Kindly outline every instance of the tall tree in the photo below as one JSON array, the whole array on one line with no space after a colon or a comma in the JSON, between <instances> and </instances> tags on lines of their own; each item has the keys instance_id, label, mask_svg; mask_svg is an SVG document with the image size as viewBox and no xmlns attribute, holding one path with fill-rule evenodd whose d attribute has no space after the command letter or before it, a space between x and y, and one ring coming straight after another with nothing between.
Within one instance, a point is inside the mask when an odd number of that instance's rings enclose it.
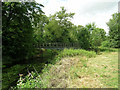
<instances>
[{"instance_id":1,"label":"tall tree","mask_svg":"<svg viewBox=\"0 0 120 90\"><path fill-rule=\"evenodd\" d=\"M53 38L53 42L60 42L65 43L70 42L71 38L69 37L70 35L69 34L71 33L69 33L72 28L72 24L73 25L70 21L74 14L75 13L67 13L65 8L63 7L61 7L61 11L56 12L55 14L50 16L49 22L47 26L46 24L45 31L48 35L46 36L50 35L48 36L53 36L54 40ZM51 38L52 40L52 37Z\"/></svg>"},{"instance_id":2,"label":"tall tree","mask_svg":"<svg viewBox=\"0 0 120 90\"><path fill-rule=\"evenodd\" d=\"M45 32L44 35L45 41L50 43L51 42L62 42L61 39L61 35L62 31L60 25L59 25L57 20L53 19L51 21L50 20L48 24L46 24L44 30L45 28Z\"/></svg>"},{"instance_id":3,"label":"tall tree","mask_svg":"<svg viewBox=\"0 0 120 90\"><path fill-rule=\"evenodd\" d=\"M110 43L110 47L115 47L115 48L119 47L118 44L119 39L119 35L118 32L119 34L118 29L118 25L119 25L118 21L120 18L118 18L118 13L114 13L112 16L112 17L109 21L108 23L107 21L107 24L109 28L109 37L110 41L109 39Z\"/></svg>"},{"instance_id":4,"label":"tall tree","mask_svg":"<svg viewBox=\"0 0 120 90\"><path fill-rule=\"evenodd\" d=\"M88 29L91 33L93 29L94 30L96 27L95 23L93 22L94 23L89 23L85 26L87 30Z\"/></svg>"},{"instance_id":5,"label":"tall tree","mask_svg":"<svg viewBox=\"0 0 120 90\"><path fill-rule=\"evenodd\" d=\"M40 19L37 25L37 26L34 27L34 37L36 44L39 43L45 43L46 41L45 42L45 37L44 30L45 32L44 28L49 22L49 20L47 16L43 14L44 15L42 15L39 17L38 18Z\"/></svg>"},{"instance_id":6,"label":"tall tree","mask_svg":"<svg viewBox=\"0 0 120 90\"><path fill-rule=\"evenodd\" d=\"M43 13L41 9L42 5L34 2L20 2L22 3L16 2L3 2L2 5L2 21L4 21L2 25L3 35L2 34L3 38L3 59L7 60L4 58L7 56L8 56L14 60L21 60L30 56L31 56L32 53L34 40L33 39L33 27L36 26L39 20L39 19L36 18L42 15L40 14Z\"/></svg>"},{"instance_id":7,"label":"tall tree","mask_svg":"<svg viewBox=\"0 0 120 90\"><path fill-rule=\"evenodd\" d=\"M91 36L92 41L92 45L93 47L97 47L100 46L103 41L104 41L106 36L105 37L106 32L103 30L105 29L97 28L93 30Z\"/></svg>"},{"instance_id":8,"label":"tall tree","mask_svg":"<svg viewBox=\"0 0 120 90\"><path fill-rule=\"evenodd\" d=\"M86 28L82 26L79 25L77 29L77 39L80 47L84 49L89 49L90 47L90 31Z\"/></svg>"}]
</instances>

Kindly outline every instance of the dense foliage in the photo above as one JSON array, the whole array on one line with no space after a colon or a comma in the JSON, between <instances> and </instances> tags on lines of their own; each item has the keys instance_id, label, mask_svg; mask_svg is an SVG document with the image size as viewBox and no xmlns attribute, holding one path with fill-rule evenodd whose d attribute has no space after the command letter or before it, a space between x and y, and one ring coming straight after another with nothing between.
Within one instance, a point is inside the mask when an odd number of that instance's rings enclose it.
<instances>
[{"instance_id":1,"label":"dense foliage","mask_svg":"<svg viewBox=\"0 0 120 90\"><path fill-rule=\"evenodd\" d=\"M108 21L110 22L107 22L108 27L109 25L109 43L110 45L108 46L116 48L120 47L118 44L119 44L119 38L120 32L117 30L120 28L118 28L120 25L119 26L119 21L120 17L118 13L114 13L112 16L112 18Z\"/></svg>"},{"instance_id":2,"label":"dense foliage","mask_svg":"<svg viewBox=\"0 0 120 90\"><path fill-rule=\"evenodd\" d=\"M5 77L9 77L10 84L11 83L17 80L12 78L10 78L17 74L24 69L22 66L18 65L14 67L13 65L13 68L8 69L12 65L10 64L14 65L22 63L26 63L35 62L37 57L37 52L39 55L39 64L37 63L39 70L40 68L42 69L44 65L41 63L50 63L54 61L59 60L63 57L70 56L81 55L87 57L91 57L95 56L95 52L84 51L86 50L92 50L98 51L98 49L102 51L115 51L104 47L113 47L117 48L120 47L118 42L119 38L118 29L120 26L116 21L120 22L120 18L117 13L113 14L112 19L111 18L107 24L109 27L109 34L110 35L106 36L105 30L96 26L95 23L89 23L84 26L80 25L77 26L72 23L71 20L74 17L75 13L68 13L66 9L63 7L61 7L61 10L52 15L49 16L49 17L45 15L41 8L44 7L44 6L35 2L3 2L2 5L2 35L3 47L2 45L3 51L3 68L8 68L2 71L6 74L3 75L4 80L3 80L5 83ZM64 43L69 44L74 43L72 44L77 44L81 49L76 50L70 49L66 49L60 52L57 50L48 50L42 49L37 50L35 46L43 43ZM24 82L20 81L18 87L21 87L20 83L22 83L22 87L31 87L29 88L35 87L39 87L39 84L43 85L43 82L37 80L40 78L38 74L35 78L31 75L35 76L32 72L30 77L29 75L25 77L27 81ZM8 88L9 86L7 81L3 86ZM50 59L50 56L54 55L54 60ZM13 73L14 69L15 71L16 69L20 69L19 70ZM30 78L32 76L32 80L30 81L29 82ZM11 69L13 71L11 72L8 71ZM26 65L22 65L26 67L28 66ZM30 85L31 82L34 85ZM101 47L99 49L99 46L103 46ZM56 54L59 52L58 56ZM44 58L42 57L46 58L48 59L42 59ZM33 83L35 83L35 82L39 82L35 84ZM8 76L6 72L8 72ZM45 87L47 86L42 86Z\"/></svg>"},{"instance_id":3,"label":"dense foliage","mask_svg":"<svg viewBox=\"0 0 120 90\"><path fill-rule=\"evenodd\" d=\"M32 2L32 3L25 2L17 3L9 2L11 3L6 2L4 3L2 8L3 8L2 12L3 18L3 27L2 25L3 31L3 60L6 61L4 60L10 61L7 59L11 58L11 59L16 61L18 60L22 60L26 58L30 58L33 54L33 50L34 50L33 44L42 43L50 43L54 42L65 43L78 43L81 48L86 49L94 48L96 46L100 46L105 36L105 31L102 29L96 27L94 23L90 24L87 24L85 27L80 25L76 26L70 21L73 17L74 15L74 13L67 13L66 9L63 7L61 7L61 11L56 12L55 14L48 17L45 15L43 13L41 9L42 6L43 5Z\"/></svg>"},{"instance_id":4,"label":"dense foliage","mask_svg":"<svg viewBox=\"0 0 120 90\"><path fill-rule=\"evenodd\" d=\"M3 3L2 4L2 16L3 22L2 27L3 35L2 33L3 41L3 61L7 60L7 62L13 60L17 61L18 60L22 60L24 59L32 56L33 51L34 37L33 39L34 31L33 26L37 26L35 25L39 22L39 18L43 12L42 12L40 7L43 5L39 4L32 2L33 3L25 2L20 3L16 2L17 3L11 2L5 2ZM12 59L7 59L10 58Z\"/></svg>"},{"instance_id":5,"label":"dense foliage","mask_svg":"<svg viewBox=\"0 0 120 90\"><path fill-rule=\"evenodd\" d=\"M58 12L56 12L53 16L52 14L49 18L49 23L47 24L46 25L44 29L45 29L45 37L46 39L45 40L49 42L54 42L67 43L71 42L70 34L71 28L72 30L72 25L73 25L70 21L71 18L73 17L74 13L67 13L65 8L63 7L61 7L62 10Z\"/></svg>"}]
</instances>

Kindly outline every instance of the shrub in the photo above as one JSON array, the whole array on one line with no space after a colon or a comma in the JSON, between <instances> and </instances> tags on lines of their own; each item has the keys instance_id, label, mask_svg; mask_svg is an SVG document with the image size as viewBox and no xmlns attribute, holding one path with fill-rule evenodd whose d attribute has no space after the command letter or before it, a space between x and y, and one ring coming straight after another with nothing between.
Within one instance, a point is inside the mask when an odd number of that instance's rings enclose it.
<instances>
[{"instance_id":1,"label":"shrub","mask_svg":"<svg viewBox=\"0 0 120 90\"><path fill-rule=\"evenodd\" d=\"M40 75L38 75L38 77L36 73L32 71L31 74L30 72L27 76L26 75L24 79L21 75L20 78L18 81L17 88L36 88L44 86L43 85L41 80L40 79Z\"/></svg>"},{"instance_id":2,"label":"shrub","mask_svg":"<svg viewBox=\"0 0 120 90\"><path fill-rule=\"evenodd\" d=\"M99 47L100 51L102 52L106 51L104 52L117 52L118 50L119 49L105 47Z\"/></svg>"},{"instance_id":3,"label":"shrub","mask_svg":"<svg viewBox=\"0 0 120 90\"><path fill-rule=\"evenodd\" d=\"M2 76L2 88L5 89L9 89L9 87L15 85L16 80L20 78L19 77L18 75L20 71L21 73L24 68L25 70L25 65L16 65L12 66L13 67L3 69L2 72L3 73Z\"/></svg>"},{"instance_id":4,"label":"shrub","mask_svg":"<svg viewBox=\"0 0 120 90\"><path fill-rule=\"evenodd\" d=\"M103 41L101 45L101 47L110 47L110 42L108 41Z\"/></svg>"},{"instance_id":5,"label":"shrub","mask_svg":"<svg viewBox=\"0 0 120 90\"><path fill-rule=\"evenodd\" d=\"M87 51L82 49L65 49L61 52L60 52L58 56L63 57L70 56L74 56L78 55L82 56L93 57L96 55L95 52L91 51Z\"/></svg>"}]
</instances>

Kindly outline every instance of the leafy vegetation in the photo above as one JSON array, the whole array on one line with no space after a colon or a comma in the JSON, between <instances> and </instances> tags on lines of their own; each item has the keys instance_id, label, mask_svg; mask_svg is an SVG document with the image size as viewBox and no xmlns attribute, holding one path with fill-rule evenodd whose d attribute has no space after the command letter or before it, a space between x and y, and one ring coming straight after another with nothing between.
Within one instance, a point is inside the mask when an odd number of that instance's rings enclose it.
<instances>
[{"instance_id":1,"label":"leafy vegetation","mask_svg":"<svg viewBox=\"0 0 120 90\"><path fill-rule=\"evenodd\" d=\"M5 69L3 69L2 73L3 73L2 77L3 81L2 84L2 88L5 89L10 88L10 85L11 87L15 85L15 83L17 80L18 78L19 80L19 73L23 73L23 69L26 69L25 65L17 65L19 64L15 65L12 67Z\"/></svg>"},{"instance_id":2,"label":"leafy vegetation","mask_svg":"<svg viewBox=\"0 0 120 90\"><path fill-rule=\"evenodd\" d=\"M3 3L2 4L2 15L3 21L4 21L2 25L2 29L3 33L2 32L3 42L3 63L4 65L4 61L16 61L18 62L25 59L30 58L33 54L34 49L33 44L34 44L34 40L33 35L34 37L34 31L33 26L36 26L40 19L36 17L40 17L42 12L40 7L43 5L32 2L33 3L25 2L20 2L22 3L15 2L17 3L11 2L5 2Z\"/></svg>"},{"instance_id":3,"label":"leafy vegetation","mask_svg":"<svg viewBox=\"0 0 120 90\"><path fill-rule=\"evenodd\" d=\"M109 53L104 52L100 55L97 55L97 57L94 56L96 56L95 52L93 52L82 50L72 50L66 49L60 53L54 58L58 60L57 61L50 64L45 64L45 66L41 73L38 73L36 69L34 67L34 73L33 71L28 74L27 76L23 77L21 76L18 81L17 87L16 88L54 88L74 88L72 87L79 88L97 88L95 87L102 88L118 88L117 81L118 81L117 70L117 52L112 52L110 51ZM72 53L76 53L77 56L71 55ZM78 52L82 52L82 56L80 53ZM103 60L101 62L101 56ZM62 58L59 57L62 56ZM109 60L110 58L111 60L111 61ZM111 71L111 73L108 72ZM110 81L112 80L113 82ZM72 57L73 56L75 57Z\"/></svg>"},{"instance_id":4,"label":"leafy vegetation","mask_svg":"<svg viewBox=\"0 0 120 90\"><path fill-rule=\"evenodd\" d=\"M120 36L118 29L119 25L118 20L119 22L120 15L118 13L114 13L112 16L112 17L107 24L109 27L109 41L110 47L116 48L120 48L119 45L119 34Z\"/></svg>"},{"instance_id":5,"label":"leafy vegetation","mask_svg":"<svg viewBox=\"0 0 120 90\"><path fill-rule=\"evenodd\" d=\"M37 68L36 70L34 67L34 72L28 72L30 73L26 76L24 77L26 78L20 77L20 79L18 81L17 88L42 88L40 87L45 88L47 88L48 83L51 83L48 81L44 81L46 80L50 78L50 76L45 77L48 78L44 80L43 79L42 74L38 74ZM64 49L63 51L59 52L59 54L54 58L55 59L50 61L52 61L51 64L46 65L42 71L42 73L45 73L49 71L50 67L55 66L53 65L57 63L56 62L60 61L62 58L66 57L70 57L78 55L82 57L85 56L89 58L91 57L95 57L96 55L96 53L92 51L87 51L79 49L73 50L75 49Z\"/></svg>"},{"instance_id":6,"label":"leafy vegetation","mask_svg":"<svg viewBox=\"0 0 120 90\"><path fill-rule=\"evenodd\" d=\"M72 82L74 80L79 83L80 82L76 80L79 76L78 73L82 73L84 77L84 72L87 73L86 68L88 68L91 70L87 74L91 75L92 71L93 73L95 68L91 67L92 66L88 67L87 63L89 62L88 59L96 56L96 54L101 54L101 51L105 53L110 52L108 53L114 52L114 53L118 51L119 50L115 49L120 47L118 40L119 40L119 34L118 29L120 25L118 23L120 20L119 14L117 13L113 14L112 17L107 24L109 27L109 35L106 35L106 34L105 30L96 26L95 23L89 23L84 26L80 25L76 26L71 21L75 13L67 12L67 10L63 7L61 7L61 10L56 12L55 14L48 16L46 16L44 12L42 10L43 5L35 2L2 2L2 18L4 22L2 24L2 38L3 44L2 48L3 52L3 66L2 64L3 70L3 88L8 89L11 87L22 88L32 88L41 87L45 88L49 87L53 87L58 86L53 82L57 82L61 79L56 80L58 79L51 78L56 75L55 74L60 72L56 70L57 66L62 65L66 67L67 65L63 63L69 63L68 67L72 69L64 69L66 68L57 69L62 71L61 74L65 70L67 70L67 75L65 75L65 77L69 76L68 74L70 74L72 78L71 77ZM55 43L76 44L82 49L71 49L73 48L67 49L67 48L63 50L54 50L37 48L35 47L40 45L38 44L42 44L45 43ZM117 87L116 80L116 75L115 77L115 78L111 78L109 79L114 81L112 82L114 83L105 83L106 88L107 87ZM105 75L101 75L102 71L106 71L106 65L104 69L97 70L97 68L95 71L99 73L100 72L101 77L106 77ZM78 60L76 62L72 59L65 61L64 58L68 59L72 57L76 59ZM99 60L95 59L96 60L96 64L100 62ZM57 87L63 86L65 87L67 86L62 85L63 83ZM83 89L84 88L86 84L82 84ZM17 87L16 85L16 81L18 80L18 84ZM101 62L102 63L108 62L105 58L105 62ZM110 81L107 79L101 81L105 82L105 80ZM69 81L68 78L63 78ZM116 63L118 62L111 61L111 62ZM109 75L107 75L107 77L112 77ZM49 83L51 82L48 80L50 80L54 83ZM20 77L19 81L18 79L19 77L20 75ZM62 80L64 81L62 82L68 82L66 81ZM50 73L47 72L50 70ZM20 74L20 73L24 73L25 74ZM58 77L61 77L61 76L58 75ZM110 58L114 59L114 57ZM91 63L95 64L95 62ZM76 64L75 66L72 64ZM107 65L111 65L110 63ZM78 65L77 67L76 69L76 65ZM74 86L72 87L76 87L78 86ZM64 73L62 76L63 77ZM116 70L115 73L116 74Z\"/></svg>"},{"instance_id":7,"label":"leafy vegetation","mask_svg":"<svg viewBox=\"0 0 120 90\"><path fill-rule=\"evenodd\" d=\"M38 54L34 57L34 61L33 59L30 60L29 58L29 62L27 59L28 62L21 64L17 64L8 68L4 67L2 73L3 73L2 77L3 79L2 88L5 89L11 88L11 89L13 88L14 90L14 86L18 85L17 84L17 82L20 76L22 75L24 78L29 72L34 71L34 68L32 67L36 67L35 68L39 74L45 66L46 63L50 63L48 62L51 61L51 60L54 56L55 55L59 52L56 50L51 50L47 49L49 50L45 50L43 54L44 55L37 56L40 54Z\"/></svg>"},{"instance_id":8,"label":"leafy vegetation","mask_svg":"<svg viewBox=\"0 0 120 90\"><path fill-rule=\"evenodd\" d=\"M99 47L100 51L103 52L118 52L119 49L112 48L104 47Z\"/></svg>"},{"instance_id":9,"label":"leafy vegetation","mask_svg":"<svg viewBox=\"0 0 120 90\"><path fill-rule=\"evenodd\" d=\"M71 49L65 49L57 56L63 57L70 56L74 56L78 55L81 56L92 57L96 55L96 53L92 51L87 51L80 49L75 49L77 50Z\"/></svg>"}]
</instances>

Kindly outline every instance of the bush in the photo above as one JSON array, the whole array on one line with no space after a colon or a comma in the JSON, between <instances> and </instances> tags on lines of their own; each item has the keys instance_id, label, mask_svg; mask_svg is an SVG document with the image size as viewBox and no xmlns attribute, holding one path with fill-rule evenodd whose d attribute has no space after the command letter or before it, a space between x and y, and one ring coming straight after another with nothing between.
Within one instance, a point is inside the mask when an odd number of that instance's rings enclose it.
<instances>
[{"instance_id":1,"label":"bush","mask_svg":"<svg viewBox=\"0 0 120 90\"><path fill-rule=\"evenodd\" d=\"M38 88L39 86L39 88L43 86L42 81L40 79L40 75L37 75L35 72L31 71L33 72L29 73L24 79L21 75L20 78L18 81L17 88Z\"/></svg>"},{"instance_id":2,"label":"bush","mask_svg":"<svg viewBox=\"0 0 120 90\"><path fill-rule=\"evenodd\" d=\"M93 57L96 55L95 52L91 51L87 51L82 49L65 49L61 52L60 52L59 56L63 57L70 56L74 56L78 55L82 56Z\"/></svg>"},{"instance_id":3,"label":"bush","mask_svg":"<svg viewBox=\"0 0 120 90\"><path fill-rule=\"evenodd\" d=\"M101 47L110 47L110 42L108 41L103 41L101 45Z\"/></svg>"},{"instance_id":4,"label":"bush","mask_svg":"<svg viewBox=\"0 0 120 90\"><path fill-rule=\"evenodd\" d=\"M12 86L16 84L16 80L19 79L19 76L18 76L21 71L22 73L22 70L26 68L25 65L14 65L13 67L7 68L2 70L2 74L3 72L2 77L2 88L7 90L8 88L9 90L10 86Z\"/></svg>"},{"instance_id":5,"label":"bush","mask_svg":"<svg viewBox=\"0 0 120 90\"><path fill-rule=\"evenodd\" d=\"M99 50L102 52L117 52L118 50L119 49L105 47L99 47Z\"/></svg>"}]
</instances>

